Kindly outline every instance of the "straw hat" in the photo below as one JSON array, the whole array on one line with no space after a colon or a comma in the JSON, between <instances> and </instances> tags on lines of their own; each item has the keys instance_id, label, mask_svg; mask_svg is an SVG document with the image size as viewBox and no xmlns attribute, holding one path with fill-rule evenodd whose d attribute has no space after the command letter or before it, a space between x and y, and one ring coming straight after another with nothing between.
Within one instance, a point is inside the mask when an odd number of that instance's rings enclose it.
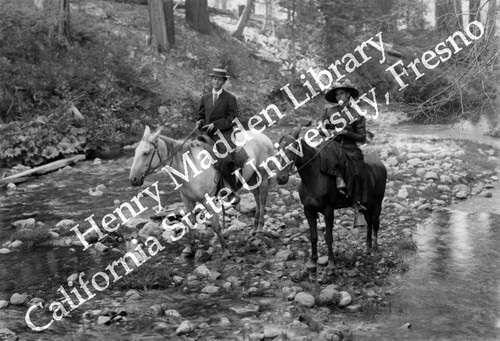
<instances>
[{"instance_id":1,"label":"straw hat","mask_svg":"<svg viewBox=\"0 0 500 341\"><path fill-rule=\"evenodd\" d=\"M214 68L213 68L212 72L208 74L211 76L221 77L227 79L230 77L227 75L227 71L226 69Z\"/></svg>"}]
</instances>

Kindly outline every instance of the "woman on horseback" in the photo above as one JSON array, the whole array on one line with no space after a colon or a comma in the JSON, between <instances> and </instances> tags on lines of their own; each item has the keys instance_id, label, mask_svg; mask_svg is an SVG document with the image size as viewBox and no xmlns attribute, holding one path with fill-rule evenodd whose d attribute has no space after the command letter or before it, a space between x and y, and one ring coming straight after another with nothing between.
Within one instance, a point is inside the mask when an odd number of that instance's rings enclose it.
<instances>
[{"instance_id":1,"label":"woman on horseback","mask_svg":"<svg viewBox=\"0 0 500 341\"><path fill-rule=\"evenodd\" d=\"M365 117L359 115L351 106L350 99L355 99L359 96L359 92L353 84L348 80L341 83L339 82L334 83L330 89L326 92L325 97L326 101L333 104L328 106L323 116L322 120L325 124L325 128L330 129L335 129L337 133L333 139L341 146L341 148L330 142L330 148L333 153L332 157L333 161L331 174L336 176L336 185L339 191L352 199L355 216L354 227L367 225L362 216L359 212L366 209L364 205L368 202L368 195L365 184L366 178L366 173L363 153L358 145L366 142L366 121Z\"/></svg>"}]
</instances>

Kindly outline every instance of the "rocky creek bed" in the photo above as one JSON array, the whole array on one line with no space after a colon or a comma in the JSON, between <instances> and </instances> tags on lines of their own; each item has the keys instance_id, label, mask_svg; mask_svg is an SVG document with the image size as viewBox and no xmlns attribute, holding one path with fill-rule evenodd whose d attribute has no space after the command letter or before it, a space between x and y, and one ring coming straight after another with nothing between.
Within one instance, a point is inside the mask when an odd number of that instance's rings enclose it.
<instances>
[{"instance_id":1,"label":"rocky creek bed","mask_svg":"<svg viewBox=\"0 0 500 341\"><path fill-rule=\"evenodd\" d=\"M319 257L317 274L304 271L310 252L308 228L298 196L297 187L300 181L297 174L292 175L287 185L279 186L274 182L269 193L265 233L257 238L249 236L254 202L249 194L243 194L240 208L227 210L225 235L231 254L223 258L218 242L209 226L199 229L198 250L194 259L183 258L185 238L174 243L160 225L160 220L147 217L134 218L116 234L100 243L94 244L88 253L113 255L108 259L116 259L135 247L134 241L156 236L166 249L105 290L41 333L31 332L23 319L29 304L44 302L46 306L60 297L56 291L61 283L55 283L51 291L17 291L16 285L3 289L0 299L0 339L15 340L17 336L24 340L253 340L350 340L360 331L369 332L369 322L372 317L391 310L391 298L399 293L393 279L405 273L410 266L408 261L417 249L411 235L417 225L427 223L432 210L445 210L452 203L475 196L492 198L492 189L497 186L500 173L497 150L488 146L454 140L438 140L432 137L420 137L376 132L376 139L364 151L378 153L388 169L389 176L381 219L378 254L365 255L365 232L352 228L353 215L350 209L336 211L334 231L335 276L326 276L326 246L323 236L324 220L320 219ZM70 229L76 221L64 220L52 227L32 218L13 222L11 238L0 247L0 258L15 253L28 253L33 247L30 241L40 237L46 246L80 249L81 244ZM19 190L12 186L2 195L5 202ZM35 321L48 323L48 311L36 315ZM174 204L167 208L174 213L181 206ZM79 273L74 273L67 280L76 282ZM95 191L106 191L105 185L88 195L97 195Z\"/></svg>"}]
</instances>

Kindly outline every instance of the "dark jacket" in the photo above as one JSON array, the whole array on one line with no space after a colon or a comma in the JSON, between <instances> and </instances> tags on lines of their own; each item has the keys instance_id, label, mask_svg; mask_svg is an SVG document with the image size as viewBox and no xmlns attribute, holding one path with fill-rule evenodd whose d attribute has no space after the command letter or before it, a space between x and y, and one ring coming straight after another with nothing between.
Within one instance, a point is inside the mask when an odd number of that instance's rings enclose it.
<instances>
[{"instance_id":1,"label":"dark jacket","mask_svg":"<svg viewBox=\"0 0 500 341\"><path fill-rule=\"evenodd\" d=\"M347 124L344 129L346 133L339 135L334 140L346 146L351 147L356 147L356 143L358 142L362 143L366 142L366 120L364 116L360 116L353 108L348 108L352 116L357 119L357 120L349 124L350 118L343 112L341 110L340 106L337 106L328 108L322 118L323 122L326 120L329 121L332 114L336 113L336 112L340 114L342 118L344 118ZM335 129L335 125L329 123L324 125L328 129ZM339 123L339 127L343 124Z\"/></svg>"},{"instance_id":2,"label":"dark jacket","mask_svg":"<svg viewBox=\"0 0 500 341\"><path fill-rule=\"evenodd\" d=\"M235 96L228 92L223 90L213 107L213 95L211 91L202 96L198 114L198 120L203 120L205 126L213 122L214 128L213 133L219 129L222 132L231 130L234 124L232 120L238 116L238 111L237 102Z\"/></svg>"}]
</instances>

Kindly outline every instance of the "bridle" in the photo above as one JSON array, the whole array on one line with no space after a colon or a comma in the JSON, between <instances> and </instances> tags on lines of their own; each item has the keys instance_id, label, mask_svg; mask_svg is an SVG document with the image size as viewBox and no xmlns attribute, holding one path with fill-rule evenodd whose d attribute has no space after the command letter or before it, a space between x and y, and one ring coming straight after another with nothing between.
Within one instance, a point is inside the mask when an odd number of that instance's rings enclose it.
<instances>
[{"instance_id":1,"label":"bridle","mask_svg":"<svg viewBox=\"0 0 500 341\"><path fill-rule=\"evenodd\" d=\"M190 133L184 140L182 144L163 162L158 147L158 141L153 142L146 140L148 139L142 139L145 141L150 144L153 148L153 152L149 161L147 170L146 171L143 177L145 177L150 174L151 174L156 171L159 167L161 167L165 164L170 161L171 162L167 165L171 167L171 163L174 157L183 147L187 142L192 135L199 129L195 128ZM155 154L157 154L159 159L159 166L158 166L153 169L151 169L151 165L154 158Z\"/></svg>"}]
</instances>

